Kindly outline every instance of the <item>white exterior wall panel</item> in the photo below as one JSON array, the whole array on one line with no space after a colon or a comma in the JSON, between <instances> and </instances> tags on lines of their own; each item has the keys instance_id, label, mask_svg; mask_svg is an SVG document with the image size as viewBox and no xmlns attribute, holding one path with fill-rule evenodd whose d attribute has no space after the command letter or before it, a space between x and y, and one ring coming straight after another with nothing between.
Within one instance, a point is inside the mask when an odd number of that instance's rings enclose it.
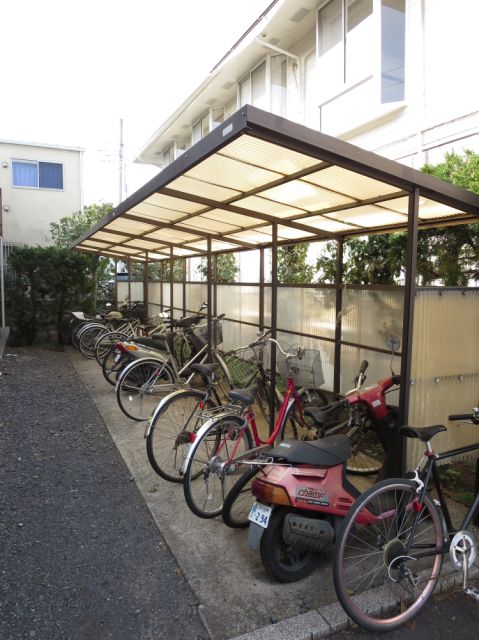
<instances>
[{"instance_id":1,"label":"white exterior wall panel","mask_svg":"<svg viewBox=\"0 0 479 640\"><path fill-rule=\"evenodd\" d=\"M45 246L51 243L50 223L57 222L62 218L71 215L82 208L82 152L78 150L23 144L11 142L0 142L0 188L2 192L2 223L4 242L9 243L17 243ZM48 189L13 186L12 160L20 160L53 163L63 164L63 189Z\"/></svg>"}]
</instances>

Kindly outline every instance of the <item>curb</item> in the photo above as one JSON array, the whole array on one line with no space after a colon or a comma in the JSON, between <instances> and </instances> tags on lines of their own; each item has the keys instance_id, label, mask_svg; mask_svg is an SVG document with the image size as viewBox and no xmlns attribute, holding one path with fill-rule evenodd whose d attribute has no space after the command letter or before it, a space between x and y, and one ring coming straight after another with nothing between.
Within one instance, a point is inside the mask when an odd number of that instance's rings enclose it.
<instances>
[{"instance_id":1,"label":"curb","mask_svg":"<svg viewBox=\"0 0 479 640\"><path fill-rule=\"evenodd\" d=\"M339 603L333 603L317 610L302 614L233 638L229 640L321 640L348 628L356 626L348 617ZM439 580L433 593L439 593L447 591L456 586L462 586L462 573L453 569L452 565L448 561L442 570ZM385 597L381 595L382 588L378 588L371 594L371 598L377 603L383 602ZM479 567L475 566L469 573L470 578L479 578Z\"/></svg>"}]
</instances>

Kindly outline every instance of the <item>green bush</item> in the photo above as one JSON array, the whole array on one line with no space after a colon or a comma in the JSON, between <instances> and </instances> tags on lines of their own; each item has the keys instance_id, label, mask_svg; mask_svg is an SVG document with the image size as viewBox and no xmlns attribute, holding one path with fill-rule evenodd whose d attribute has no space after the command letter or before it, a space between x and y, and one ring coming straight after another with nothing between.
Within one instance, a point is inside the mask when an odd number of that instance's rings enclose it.
<instances>
[{"instance_id":1,"label":"green bush","mask_svg":"<svg viewBox=\"0 0 479 640\"><path fill-rule=\"evenodd\" d=\"M57 342L62 345L65 341L65 324L66 312L72 310L93 311L94 303L94 286L90 256L55 247L17 247L9 257L9 268L14 272L14 283L6 289L6 315L10 330L10 342L15 346Z\"/></svg>"}]
</instances>

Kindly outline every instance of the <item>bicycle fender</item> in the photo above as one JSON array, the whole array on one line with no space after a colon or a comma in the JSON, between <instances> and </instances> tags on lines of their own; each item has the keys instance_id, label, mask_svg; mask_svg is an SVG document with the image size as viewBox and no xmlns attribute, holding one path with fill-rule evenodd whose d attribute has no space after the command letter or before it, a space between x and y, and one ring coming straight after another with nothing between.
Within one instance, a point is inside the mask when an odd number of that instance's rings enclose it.
<instances>
[{"instance_id":1,"label":"bicycle fender","mask_svg":"<svg viewBox=\"0 0 479 640\"><path fill-rule=\"evenodd\" d=\"M155 409L151 417L148 421L144 436L145 438L149 435L151 431L152 425L156 418L162 411L166 402L170 400L173 397L182 394L186 389L177 389L163 398L159 403Z\"/></svg>"}]
</instances>

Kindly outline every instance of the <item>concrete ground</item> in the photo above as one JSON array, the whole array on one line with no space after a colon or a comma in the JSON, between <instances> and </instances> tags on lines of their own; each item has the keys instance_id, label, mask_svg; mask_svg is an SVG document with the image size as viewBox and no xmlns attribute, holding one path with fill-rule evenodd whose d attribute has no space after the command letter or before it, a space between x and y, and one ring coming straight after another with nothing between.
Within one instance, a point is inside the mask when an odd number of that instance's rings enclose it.
<instances>
[{"instance_id":1,"label":"concrete ground","mask_svg":"<svg viewBox=\"0 0 479 640\"><path fill-rule=\"evenodd\" d=\"M240 636L242 640L265 640L269 638L295 640L311 640L329 636L349 627L346 616L336 601L331 572L331 554L323 555L316 571L308 578L299 582L285 585L272 582L265 573L258 553L251 551L246 544L246 531L228 529L220 519L206 520L195 517L186 506L181 485L167 483L154 473L147 460L144 436L145 423L130 421L117 406L113 387L104 380L100 369L95 361L87 360L78 352L70 350L70 357L85 386L96 405L131 473L161 533L200 603L199 612L212 640L223 640ZM449 571L443 568L443 585L447 586L460 579L460 575Z\"/></svg>"}]
</instances>

